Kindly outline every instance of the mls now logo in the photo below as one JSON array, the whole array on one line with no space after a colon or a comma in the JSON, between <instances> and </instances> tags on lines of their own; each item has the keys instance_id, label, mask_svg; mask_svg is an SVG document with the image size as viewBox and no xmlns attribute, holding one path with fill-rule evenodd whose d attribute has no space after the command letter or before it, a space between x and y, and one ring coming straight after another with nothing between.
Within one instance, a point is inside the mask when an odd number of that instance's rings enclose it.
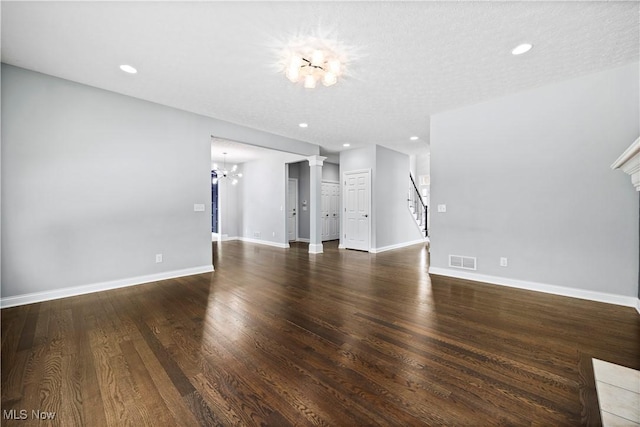
<instances>
[{"instance_id":1,"label":"mls now logo","mask_svg":"<svg viewBox=\"0 0 640 427\"><path fill-rule=\"evenodd\" d=\"M24 409L20 410L14 409L12 410L3 410L3 419L12 420L24 420L29 418L29 412ZM32 410L30 415L32 419L47 420L51 420L55 419L56 412L51 412L36 410Z\"/></svg>"}]
</instances>

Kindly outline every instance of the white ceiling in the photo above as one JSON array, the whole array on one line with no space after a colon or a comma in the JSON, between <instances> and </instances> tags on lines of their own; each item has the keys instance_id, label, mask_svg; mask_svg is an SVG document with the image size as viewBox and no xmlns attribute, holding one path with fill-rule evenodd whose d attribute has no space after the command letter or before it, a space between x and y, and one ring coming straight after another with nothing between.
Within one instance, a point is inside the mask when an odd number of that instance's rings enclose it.
<instances>
[{"instance_id":1,"label":"white ceiling","mask_svg":"<svg viewBox=\"0 0 640 427\"><path fill-rule=\"evenodd\" d=\"M337 152L348 141L353 149L371 143L413 153L426 149L429 138L429 118L432 114L558 81L626 64L639 59L639 2L610 2L224 2L2 2L2 61L10 64L320 145L325 152ZM288 81L276 68L278 53L291 37L304 35L332 38L349 47L349 76L332 87L307 90ZM524 40L534 44L533 50L522 56L512 56L510 50ZM119 71L119 64L131 64L140 71L134 76ZM307 130L297 127L300 121L309 123ZM421 137L416 143L408 140L413 134Z\"/></svg>"}]
</instances>

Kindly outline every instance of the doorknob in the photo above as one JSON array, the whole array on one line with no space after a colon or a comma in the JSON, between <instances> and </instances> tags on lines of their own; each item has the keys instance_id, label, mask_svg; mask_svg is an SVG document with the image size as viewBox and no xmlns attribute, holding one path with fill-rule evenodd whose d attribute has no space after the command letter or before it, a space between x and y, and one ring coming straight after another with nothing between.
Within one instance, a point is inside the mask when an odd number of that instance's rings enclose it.
<instances>
[{"instance_id":1,"label":"doorknob","mask_svg":"<svg viewBox=\"0 0 640 427\"><path fill-rule=\"evenodd\" d=\"M365 214L362 216L367 217L368 217L368 214Z\"/></svg>"},{"instance_id":2,"label":"doorknob","mask_svg":"<svg viewBox=\"0 0 640 427\"><path fill-rule=\"evenodd\" d=\"M295 212L291 215L295 216L297 214Z\"/></svg>"},{"instance_id":3,"label":"doorknob","mask_svg":"<svg viewBox=\"0 0 640 427\"><path fill-rule=\"evenodd\" d=\"M326 217L330 216L328 215L330 214L326 214Z\"/></svg>"}]
</instances>

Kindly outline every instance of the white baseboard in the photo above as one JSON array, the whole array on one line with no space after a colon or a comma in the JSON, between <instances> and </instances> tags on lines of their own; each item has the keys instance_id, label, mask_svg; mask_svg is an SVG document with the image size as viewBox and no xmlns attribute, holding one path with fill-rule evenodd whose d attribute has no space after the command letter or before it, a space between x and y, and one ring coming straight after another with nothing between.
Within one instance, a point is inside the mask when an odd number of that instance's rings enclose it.
<instances>
[{"instance_id":1,"label":"white baseboard","mask_svg":"<svg viewBox=\"0 0 640 427\"><path fill-rule=\"evenodd\" d=\"M246 242L259 244L271 246L281 248L290 248L290 246L287 242L286 244L275 242L258 239L249 238L245 237L237 237L237 241L238 240Z\"/></svg>"},{"instance_id":2,"label":"white baseboard","mask_svg":"<svg viewBox=\"0 0 640 427\"><path fill-rule=\"evenodd\" d=\"M92 284L53 290L0 298L0 307L4 308L57 299L120 288L164 280L174 278L188 276L215 271L212 264L203 266L171 271L160 273Z\"/></svg>"},{"instance_id":3,"label":"white baseboard","mask_svg":"<svg viewBox=\"0 0 640 427\"><path fill-rule=\"evenodd\" d=\"M302 238L298 237L296 240L297 242L310 243L310 239L306 238Z\"/></svg>"},{"instance_id":4,"label":"white baseboard","mask_svg":"<svg viewBox=\"0 0 640 427\"><path fill-rule=\"evenodd\" d=\"M371 253L378 253L391 250L402 248L418 244L423 244L427 242L426 238L422 238L424 239L412 240L414 241L405 242L393 245L386 246L378 248L373 248L368 251Z\"/></svg>"},{"instance_id":5,"label":"white baseboard","mask_svg":"<svg viewBox=\"0 0 640 427\"><path fill-rule=\"evenodd\" d=\"M588 300L613 304L631 307L636 307L640 302L637 298L600 292L579 289L547 284L480 274L471 272L453 270L448 268L430 267L429 274L439 275L469 280L510 287L558 295Z\"/></svg>"},{"instance_id":6,"label":"white baseboard","mask_svg":"<svg viewBox=\"0 0 640 427\"><path fill-rule=\"evenodd\" d=\"M636 301L636 309L640 315L640 299L639 297Z\"/></svg>"},{"instance_id":7,"label":"white baseboard","mask_svg":"<svg viewBox=\"0 0 640 427\"><path fill-rule=\"evenodd\" d=\"M322 243L318 244L312 244L310 243L309 245L308 252L312 254L318 254L323 253L323 245Z\"/></svg>"}]
</instances>

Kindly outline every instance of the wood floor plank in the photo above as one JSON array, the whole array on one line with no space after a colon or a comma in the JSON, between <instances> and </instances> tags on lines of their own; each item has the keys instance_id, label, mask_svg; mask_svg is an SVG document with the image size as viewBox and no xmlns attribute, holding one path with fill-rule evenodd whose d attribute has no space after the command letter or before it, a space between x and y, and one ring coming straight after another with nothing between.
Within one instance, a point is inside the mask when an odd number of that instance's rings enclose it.
<instances>
[{"instance_id":1,"label":"wood floor plank","mask_svg":"<svg viewBox=\"0 0 640 427\"><path fill-rule=\"evenodd\" d=\"M640 369L640 317L634 309L427 274L429 253L422 245L376 254L338 249L335 242L326 243L324 254L309 255L305 244L293 243L289 250L239 242L214 243L214 272L2 310L2 410L37 410L57 412L52 425L118 426L122 425L241 426L266 425L321 425L332 426L375 425L601 425L590 360L595 357L635 369ZM2 425L39 425L37 420L4 419Z\"/></svg>"}]
</instances>

